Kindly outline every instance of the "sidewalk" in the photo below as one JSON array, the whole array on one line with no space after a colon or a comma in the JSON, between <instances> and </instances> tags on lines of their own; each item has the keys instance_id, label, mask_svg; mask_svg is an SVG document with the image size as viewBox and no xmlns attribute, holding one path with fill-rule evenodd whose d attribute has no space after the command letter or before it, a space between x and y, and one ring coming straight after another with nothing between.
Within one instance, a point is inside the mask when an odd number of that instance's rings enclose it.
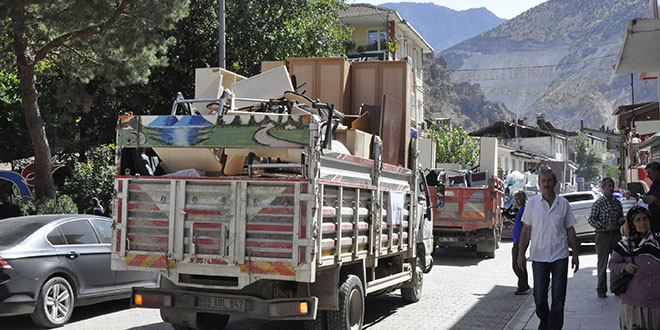
<instances>
[{"instance_id":1,"label":"sidewalk","mask_svg":"<svg viewBox=\"0 0 660 330\"><path fill-rule=\"evenodd\" d=\"M583 253L580 257L580 270L574 274L570 268L568 272L568 284L565 308L564 329L569 330L600 330L619 329L619 298L608 292L608 298L599 298L596 291L597 279L597 257L594 251L594 245L582 245ZM531 293L526 300L506 326L504 330L538 330L539 320L535 313L535 307L533 295ZM530 283L532 285L531 262L528 266Z\"/></svg>"}]
</instances>

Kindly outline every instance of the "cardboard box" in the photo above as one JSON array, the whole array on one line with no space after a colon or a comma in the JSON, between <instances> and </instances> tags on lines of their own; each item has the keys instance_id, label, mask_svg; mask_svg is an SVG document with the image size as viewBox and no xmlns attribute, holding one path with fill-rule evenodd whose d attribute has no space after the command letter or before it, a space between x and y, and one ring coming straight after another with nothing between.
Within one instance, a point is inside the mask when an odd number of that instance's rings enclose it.
<instances>
[{"instance_id":1,"label":"cardboard box","mask_svg":"<svg viewBox=\"0 0 660 330\"><path fill-rule=\"evenodd\" d=\"M355 129L349 129L347 130L337 130L335 133L335 139L343 143L351 153L353 156L357 156L363 158L370 159L370 149L373 135L363 131Z\"/></svg>"}]
</instances>

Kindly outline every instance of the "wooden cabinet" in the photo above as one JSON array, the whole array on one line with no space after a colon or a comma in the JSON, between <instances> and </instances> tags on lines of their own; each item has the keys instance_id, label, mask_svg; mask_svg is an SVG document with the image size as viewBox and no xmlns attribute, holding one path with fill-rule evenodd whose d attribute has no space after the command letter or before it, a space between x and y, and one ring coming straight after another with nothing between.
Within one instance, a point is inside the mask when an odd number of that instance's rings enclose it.
<instances>
[{"instance_id":1,"label":"wooden cabinet","mask_svg":"<svg viewBox=\"0 0 660 330\"><path fill-rule=\"evenodd\" d=\"M299 92L306 91L305 95L315 100L318 99L323 102L334 104L336 109L346 114L352 114L350 92L351 92L349 75L350 73L350 63L343 58L290 58L286 60L290 75L295 75L297 84L308 83Z\"/></svg>"},{"instance_id":2,"label":"wooden cabinet","mask_svg":"<svg viewBox=\"0 0 660 330\"><path fill-rule=\"evenodd\" d=\"M351 68L351 108L358 112L362 104L383 106L383 95L393 98L401 103L402 114L399 125L400 134L391 134L392 138L398 136L397 141L383 140L384 146L396 146L400 148L398 156L398 165L407 166L409 154L411 106L412 99L411 92L411 75L412 69L406 61L373 61L369 62L353 62ZM385 116L380 120L387 121L392 119ZM386 126L393 127L390 122L390 125L382 125ZM385 136L385 131L380 133Z\"/></svg>"}]
</instances>

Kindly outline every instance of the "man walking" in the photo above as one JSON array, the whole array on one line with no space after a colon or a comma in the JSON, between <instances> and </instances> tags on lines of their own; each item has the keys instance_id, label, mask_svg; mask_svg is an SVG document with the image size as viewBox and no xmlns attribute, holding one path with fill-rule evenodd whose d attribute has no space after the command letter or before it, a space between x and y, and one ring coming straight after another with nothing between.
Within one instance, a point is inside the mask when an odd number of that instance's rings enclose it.
<instances>
[{"instance_id":1,"label":"man walking","mask_svg":"<svg viewBox=\"0 0 660 330\"><path fill-rule=\"evenodd\" d=\"M590 215L588 219L589 224L596 229L596 235L595 240L596 244L598 280L597 291L598 297L606 298L607 286L607 275L606 271L610 255L613 249L621 239L620 228L623 221L622 203L613 196L614 182L612 178L604 178L601 182L601 188L603 195L592 206Z\"/></svg>"},{"instance_id":2,"label":"man walking","mask_svg":"<svg viewBox=\"0 0 660 330\"><path fill-rule=\"evenodd\" d=\"M531 238L530 251L530 259L532 263L534 286L533 290L536 307L536 313L540 320L539 330L557 330L563 328L565 298L566 298L569 246L573 249L572 264L575 273L579 268L578 247L574 227L576 222L568 202L565 198L556 195L555 188L557 182L556 175L550 169L540 171L539 179L539 187L543 193L531 198L527 204L522 218L523 226L519 244L518 265L521 269L526 267L525 251ZM548 306L548 290L552 279L552 304L550 309Z\"/></svg>"},{"instance_id":3,"label":"man walking","mask_svg":"<svg viewBox=\"0 0 660 330\"><path fill-rule=\"evenodd\" d=\"M530 287L528 283L528 275L525 267L521 268L518 265L519 243L523 225L522 218L525 208L527 197L524 191L520 190L514 194L514 207L519 209L514 221L513 232L512 264L514 272L518 278L517 289L514 293L517 295L525 295L529 293Z\"/></svg>"}]
</instances>

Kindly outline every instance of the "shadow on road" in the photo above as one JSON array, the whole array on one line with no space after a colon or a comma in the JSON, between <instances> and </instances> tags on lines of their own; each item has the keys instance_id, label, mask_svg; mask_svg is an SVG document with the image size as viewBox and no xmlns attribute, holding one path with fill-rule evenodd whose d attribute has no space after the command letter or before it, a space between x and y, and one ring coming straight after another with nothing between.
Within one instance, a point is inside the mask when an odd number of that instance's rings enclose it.
<instances>
[{"instance_id":1,"label":"shadow on road","mask_svg":"<svg viewBox=\"0 0 660 330\"><path fill-rule=\"evenodd\" d=\"M476 265L484 259L477 257L476 252L473 248L436 248L435 252L433 255L434 261L434 265L439 266L445 265L446 266L469 266Z\"/></svg>"},{"instance_id":2,"label":"shadow on road","mask_svg":"<svg viewBox=\"0 0 660 330\"><path fill-rule=\"evenodd\" d=\"M452 330L503 329L519 308L524 303L528 296L520 296L514 295L515 287L511 286L496 286L486 294L476 294L479 300L455 325L450 328ZM493 311L493 306L497 306L495 311Z\"/></svg>"},{"instance_id":3,"label":"shadow on road","mask_svg":"<svg viewBox=\"0 0 660 330\"><path fill-rule=\"evenodd\" d=\"M401 296L398 292L390 294L374 297L367 297L365 312L364 329L377 328L378 323L390 316L399 309L409 304L410 303L405 302Z\"/></svg>"},{"instance_id":4,"label":"shadow on road","mask_svg":"<svg viewBox=\"0 0 660 330\"><path fill-rule=\"evenodd\" d=\"M121 300L111 301L87 306L75 307L72 317L68 322L68 324L73 324L77 322L96 317L124 310L129 308L129 299L123 299ZM19 315L21 316L4 317L0 319L0 323L3 329L22 330L35 330L40 329L32 321L29 315Z\"/></svg>"}]
</instances>

